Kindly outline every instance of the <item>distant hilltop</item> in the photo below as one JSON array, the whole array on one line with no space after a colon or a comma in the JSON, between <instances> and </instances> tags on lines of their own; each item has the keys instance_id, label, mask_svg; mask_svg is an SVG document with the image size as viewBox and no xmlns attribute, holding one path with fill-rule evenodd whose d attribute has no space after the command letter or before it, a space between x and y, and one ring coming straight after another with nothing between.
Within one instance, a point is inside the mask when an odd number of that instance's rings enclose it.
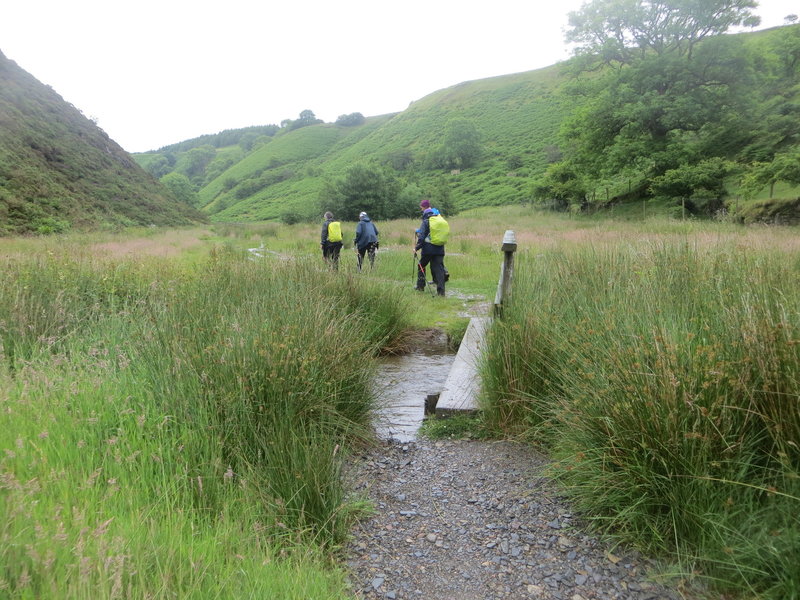
<instances>
[{"instance_id":1,"label":"distant hilltop","mask_svg":"<svg viewBox=\"0 0 800 600\"><path fill-rule=\"evenodd\" d=\"M37 80L0 52L0 235L57 232L102 226L157 225L181 225L207 220L197 209L177 200L171 192L138 165L135 160L94 123L50 88Z\"/></svg>"}]
</instances>

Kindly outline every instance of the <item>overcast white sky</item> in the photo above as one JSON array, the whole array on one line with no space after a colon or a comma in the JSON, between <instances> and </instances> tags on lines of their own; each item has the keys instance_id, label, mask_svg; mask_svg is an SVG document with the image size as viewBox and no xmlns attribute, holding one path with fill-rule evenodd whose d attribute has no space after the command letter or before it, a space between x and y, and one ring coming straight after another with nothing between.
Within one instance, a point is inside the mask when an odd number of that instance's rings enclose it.
<instances>
[{"instance_id":1,"label":"overcast white sky","mask_svg":"<svg viewBox=\"0 0 800 600\"><path fill-rule=\"evenodd\" d=\"M580 8L584 0L498 0L470 2L463 0L309 0L293 2L281 0L146 0L5 0L0 15L0 51L91 117L118 143L131 153L149 150L204 134L253 125L278 124L308 108L327 123L353 111L369 116L401 111L413 101L435 91L465 81L541 68L568 58L569 52L562 39L568 12ZM756 11L762 18L762 27L781 25L787 14L800 12L797 0L763 0Z\"/></svg>"}]
</instances>

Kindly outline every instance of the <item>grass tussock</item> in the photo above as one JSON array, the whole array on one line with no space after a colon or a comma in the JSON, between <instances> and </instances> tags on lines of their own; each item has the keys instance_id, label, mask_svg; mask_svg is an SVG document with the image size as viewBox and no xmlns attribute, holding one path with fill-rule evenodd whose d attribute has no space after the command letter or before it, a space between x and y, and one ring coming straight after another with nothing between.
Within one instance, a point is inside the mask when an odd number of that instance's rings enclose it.
<instances>
[{"instance_id":1,"label":"grass tussock","mask_svg":"<svg viewBox=\"0 0 800 600\"><path fill-rule=\"evenodd\" d=\"M345 578L322 556L341 542L359 505L346 501L340 474L344 452L367 435L372 403L369 387L373 356L404 329L403 301L383 302L368 282L341 279L302 260L285 264L245 261L240 254L223 250L188 265L156 258L129 260L46 253L3 258L4 283L0 291L0 593L2 597L122 598L211 597L346 598Z\"/></svg>"},{"instance_id":2,"label":"grass tussock","mask_svg":"<svg viewBox=\"0 0 800 600\"><path fill-rule=\"evenodd\" d=\"M522 435L548 445L557 461L555 469L581 508L601 529L651 550L671 553L681 574L702 577L720 588L774 599L800 598L800 520L800 263L780 250L739 251L733 243L700 246L685 243L643 243L602 247L563 245L519 265L513 302L504 321L492 328L483 379L488 392L487 417L493 429Z\"/></svg>"}]
</instances>

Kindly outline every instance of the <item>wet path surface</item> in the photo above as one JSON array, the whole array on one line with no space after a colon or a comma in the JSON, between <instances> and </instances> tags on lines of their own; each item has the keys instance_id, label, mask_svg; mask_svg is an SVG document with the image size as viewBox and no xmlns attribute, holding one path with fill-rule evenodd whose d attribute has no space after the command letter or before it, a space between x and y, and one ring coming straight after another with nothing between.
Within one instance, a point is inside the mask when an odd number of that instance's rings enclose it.
<instances>
[{"instance_id":1,"label":"wet path surface","mask_svg":"<svg viewBox=\"0 0 800 600\"><path fill-rule=\"evenodd\" d=\"M375 427L379 438L383 440L395 440L399 442L408 442L416 439L416 434L424 418L425 399L427 395L440 392L449 374L455 355L451 354L436 354L413 353L405 355L383 358L374 381L375 393L378 399L378 409Z\"/></svg>"},{"instance_id":2,"label":"wet path surface","mask_svg":"<svg viewBox=\"0 0 800 600\"><path fill-rule=\"evenodd\" d=\"M371 499L376 512L356 526L346 554L353 596L362 600L425 600L675 600L688 598L647 578L650 562L636 553L609 546L589 533L546 473L547 459L528 447L512 443L453 440L432 441L421 438L415 442L385 444L354 458L349 466L348 479L357 496Z\"/></svg>"},{"instance_id":3,"label":"wet path surface","mask_svg":"<svg viewBox=\"0 0 800 600\"><path fill-rule=\"evenodd\" d=\"M373 383L379 406L375 426L382 443L352 458L346 469L349 486L359 498L370 498L376 512L356 525L346 551L351 591L356 599L424 600L502 600L525 599L568 600L675 600L692 597L652 581L647 575L654 564L636 553L612 547L591 534L547 475L548 459L529 447L505 441L428 440L416 434L424 419L425 396L442 391L456 356L446 352L447 344L431 344L429 339L423 345L434 353L419 352L382 359Z\"/></svg>"}]
</instances>

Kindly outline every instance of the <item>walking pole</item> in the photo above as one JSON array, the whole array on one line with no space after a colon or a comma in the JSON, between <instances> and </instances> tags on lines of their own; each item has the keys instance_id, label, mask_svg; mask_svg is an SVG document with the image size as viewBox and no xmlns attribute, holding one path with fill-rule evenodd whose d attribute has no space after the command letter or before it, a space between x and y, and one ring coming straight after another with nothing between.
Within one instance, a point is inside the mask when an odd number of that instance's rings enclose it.
<instances>
[{"instance_id":1,"label":"walking pole","mask_svg":"<svg viewBox=\"0 0 800 600\"><path fill-rule=\"evenodd\" d=\"M414 236L414 240L412 244L414 264L412 279L412 283L416 288L416 283L418 276L418 272L419 264L418 257L416 249L417 235L415 230Z\"/></svg>"}]
</instances>

